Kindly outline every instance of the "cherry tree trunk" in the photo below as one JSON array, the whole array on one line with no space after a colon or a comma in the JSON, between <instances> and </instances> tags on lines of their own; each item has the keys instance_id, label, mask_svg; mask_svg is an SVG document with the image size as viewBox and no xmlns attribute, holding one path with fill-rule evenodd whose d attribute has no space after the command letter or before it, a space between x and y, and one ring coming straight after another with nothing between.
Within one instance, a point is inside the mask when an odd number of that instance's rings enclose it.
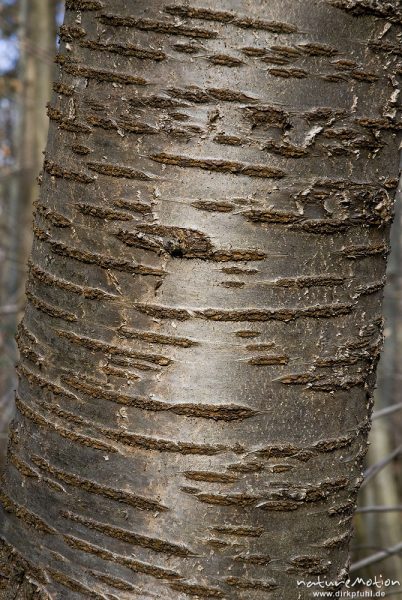
<instances>
[{"instance_id":1,"label":"cherry tree trunk","mask_svg":"<svg viewBox=\"0 0 402 600\"><path fill-rule=\"evenodd\" d=\"M311 596L298 581L342 581L347 575L351 523L367 445L376 364L382 340L381 303L394 195L398 182L398 120L401 14L399 3L350 0L101 0L68 0L57 80L49 110L51 123L39 202L36 211L25 315L17 335L21 354L16 418L11 429L7 468L1 492L4 513L2 598L108 599L189 600L194 598L294 600Z\"/></svg>"}]
</instances>

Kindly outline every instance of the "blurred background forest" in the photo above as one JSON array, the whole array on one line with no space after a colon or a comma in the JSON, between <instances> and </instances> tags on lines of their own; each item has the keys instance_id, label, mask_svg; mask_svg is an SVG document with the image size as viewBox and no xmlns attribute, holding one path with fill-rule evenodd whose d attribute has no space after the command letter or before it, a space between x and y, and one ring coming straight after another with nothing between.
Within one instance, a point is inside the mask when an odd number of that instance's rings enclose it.
<instances>
[{"instance_id":1,"label":"blurred background forest","mask_svg":"<svg viewBox=\"0 0 402 600\"><path fill-rule=\"evenodd\" d=\"M48 124L46 105L50 99L55 71L54 58L58 43L57 31L63 19L63 2L56 0L0 0L0 353L0 465L4 463L8 424L13 415L16 384L15 366L18 356L14 338L16 328L24 309L24 293L27 259L31 243L32 205L39 192L37 180L40 175L46 141ZM379 367L375 402L373 427L370 436L371 444L366 460L365 480L361 489L359 507L355 519L355 534L352 544L352 576L399 579L402 585L402 306L402 226L399 193L392 233L392 251L389 258L388 277L384 301L385 323L385 344ZM402 593L402 586L398 591L388 592L389 597Z\"/></svg>"}]
</instances>

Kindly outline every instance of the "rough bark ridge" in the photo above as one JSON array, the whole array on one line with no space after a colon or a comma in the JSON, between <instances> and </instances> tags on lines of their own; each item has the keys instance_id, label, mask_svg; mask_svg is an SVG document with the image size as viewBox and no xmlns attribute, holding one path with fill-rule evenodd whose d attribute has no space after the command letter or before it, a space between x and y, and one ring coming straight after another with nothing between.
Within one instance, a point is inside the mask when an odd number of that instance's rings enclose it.
<instances>
[{"instance_id":1,"label":"rough bark ridge","mask_svg":"<svg viewBox=\"0 0 402 600\"><path fill-rule=\"evenodd\" d=\"M196 598L289 600L308 597L296 580L313 578L342 579L346 573L351 523L369 427L375 366L382 338L381 300L393 199L398 174L400 13L395 2L388 14L363 1L356 14L354 2L303 0L231 0L183 0L68 0L58 80L49 110L51 125L40 200L37 204L26 313L19 331L20 385L1 500L6 515L3 536L16 564L51 598L127 598L182 600Z\"/></svg>"}]
</instances>

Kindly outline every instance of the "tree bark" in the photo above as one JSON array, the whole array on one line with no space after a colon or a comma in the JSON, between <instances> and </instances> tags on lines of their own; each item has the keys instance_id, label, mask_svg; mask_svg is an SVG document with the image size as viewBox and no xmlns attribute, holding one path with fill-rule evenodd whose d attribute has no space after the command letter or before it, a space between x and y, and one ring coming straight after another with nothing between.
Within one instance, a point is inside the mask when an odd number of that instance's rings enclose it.
<instances>
[{"instance_id":1,"label":"tree bark","mask_svg":"<svg viewBox=\"0 0 402 600\"><path fill-rule=\"evenodd\" d=\"M58 80L49 113L51 124L40 199L36 208L27 306L18 337L21 356L17 417L12 428L2 498L5 514L4 539L30 580L52 598L231 599L297 599L310 597L297 580L342 580L347 574L349 537L369 428L376 364L382 340L381 301L393 200L398 174L398 62L401 15L397 3L299 0L273 0L264 6L257 0L192 0L191 4L170 0L68 0Z\"/></svg>"}]
</instances>

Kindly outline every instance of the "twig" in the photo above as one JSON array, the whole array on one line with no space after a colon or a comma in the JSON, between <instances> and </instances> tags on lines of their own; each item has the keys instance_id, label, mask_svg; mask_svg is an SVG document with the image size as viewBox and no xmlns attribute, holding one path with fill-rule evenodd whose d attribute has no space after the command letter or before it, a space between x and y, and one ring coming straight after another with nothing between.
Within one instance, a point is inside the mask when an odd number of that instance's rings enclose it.
<instances>
[{"instance_id":1,"label":"twig","mask_svg":"<svg viewBox=\"0 0 402 600\"><path fill-rule=\"evenodd\" d=\"M352 564L350 568L350 572L354 572L358 570L383 560L402 551L402 542L392 547L384 550L383 550L368 557L356 562Z\"/></svg>"},{"instance_id":2,"label":"twig","mask_svg":"<svg viewBox=\"0 0 402 600\"><path fill-rule=\"evenodd\" d=\"M387 512L397 512L402 511L402 505L390 506L383 505L380 505L376 506L367 506L359 508L354 512L359 513L365 513L380 512L378 513Z\"/></svg>"},{"instance_id":3,"label":"twig","mask_svg":"<svg viewBox=\"0 0 402 600\"><path fill-rule=\"evenodd\" d=\"M393 413L402 409L402 402L390 406L380 410L374 412L371 419L375 420L382 417Z\"/></svg>"},{"instance_id":4,"label":"twig","mask_svg":"<svg viewBox=\"0 0 402 600\"><path fill-rule=\"evenodd\" d=\"M372 478L376 475L395 458L402 453L402 444L396 448L396 449L383 459L376 464L371 466L365 471L364 476L364 480L361 486L361 488L365 486L371 478Z\"/></svg>"}]
</instances>

